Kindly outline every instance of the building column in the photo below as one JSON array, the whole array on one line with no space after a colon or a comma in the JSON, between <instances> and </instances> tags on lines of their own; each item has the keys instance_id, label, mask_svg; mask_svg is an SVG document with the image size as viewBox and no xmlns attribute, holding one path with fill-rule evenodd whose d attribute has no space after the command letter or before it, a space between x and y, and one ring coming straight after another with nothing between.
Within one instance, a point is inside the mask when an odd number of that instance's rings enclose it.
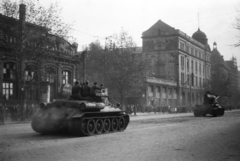
<instances>
[{"instance_id":1,"label":"building column","mask_svg":"<svg viewBox=\"0 0 240 161\"><path fill-rule=\"evenodd\" d=\"M166 86L166 103L168 107L169 105L169 104L168 97L169 99L168 95L169 93L168 86Z\"/></svg>"},{"instance_id":2,"label":"building column","mask_svg":"<svg viewBox=\"0 0 240 161\"><path fill-rule=\"evenodd\" d=\"M3 93L2 92L3 90L2 91L3 78L3 64L4 64L2 60L0 60L0 96L1 100L3 97Z\"/></svg>"},{"instance_id":3,"label":"building column","mask_svg":"<svg viewBox=\"0 0 240 161\"><path fill-rule=\"evenodd\" d=\"M73 86L75 82L74 83L74 79L77 80L76 73L76 67L77 66L73 65L73 73L72 82L72 86Z\"/></svg>"},{"instance_id":4,"label":"building column","mask_svg":"<svg viewBox=\"0 0 240 161\"><path fill-rule=\"evenodd\" d=\"M62 79L62 67L59 63L58 68L57 73L58 71L57 76L58 76L57 79L57 88L58 86L57 90L58 88L58 93L61 93Z\"/></svg>"}]
</instances>

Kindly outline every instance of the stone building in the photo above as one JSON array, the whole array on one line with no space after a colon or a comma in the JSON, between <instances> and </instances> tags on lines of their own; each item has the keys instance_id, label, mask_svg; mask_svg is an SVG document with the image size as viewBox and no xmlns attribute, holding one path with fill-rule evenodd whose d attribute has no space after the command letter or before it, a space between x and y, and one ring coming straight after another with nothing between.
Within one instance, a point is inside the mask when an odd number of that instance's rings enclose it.
<instances>
[{"instance_id":1,"label":"stone building","mask_svg":"<svg viewBox=\"0 0 240 161\"><path fill-rule=\"evenodd\" d=\"M147 59L150 59L152 68L147 71L145 100L146 98L146 104L176 106L192 106L196 104L201 104L203 101L203 94L206 89L210 89L211 69L210 59L211 55L211 51L208 42L207 36L199 29L190 37L183 32L168 25L160 20L142 34L142 45L143 54L146 54Z\"/></svg>"},{"instance_id":2,"label":"stone building","mask_svg":"<svg viewBox=\"0 0 240 161\"><path fill-rule=\"evenodd\" d=\"M223 56L221 54L218 50L217 48L217 44L215 41L213 44L213 47L211 59L211 70L212 78L211 76L212 91L217 94L221 96L225 96L229 95L229 89L227 88L229 84L229 74L230 70L228 65L227 64L224 60Z\"/></svg>"},{"instance_id":3,"label":"stone building","mask_svg":"<svg viewBox=\"0 0 240 161\"><path fill-rule=\"evenodd\" d=\"M63 89L69 90L73 83L74 79L80 79L80 71L79 66L80 62L80 58L76 56L78 45L75 43L71 44L66 40L55 35L49 34L47 29L25 21L26 7L24 4L20 4L19 9L19 17L17 19L0 14L0 85L0 93L1 103L8 105L13 105L20 104L20 101L24 99L27 105L37 104L40 102L49 102L55 99L63 98L64 94ZM33 36L34 38L31 37L22 42L22 33L27 31L32 32L38 31ZM41 44L41 47L37 48L38 44L37 41L47 35L48 40L48 44ZM28 56L31 55L29 53L37 54L42 53L38 56ZM24 52L20 58L19 56L21 51L29 52L28 54ZM37 49L39 53L35 52Z\"/></svg>"},{"instance_id":4,"label":"stone building","mask_svg":"<svg viewBox=\"0 0 240 161\"><path fill-rule=\"evenodd\" d=\"M229 78L228 82L229 100L231 106L236 106L240 104L239 100L238 89L238 71L237 62L235 57L234 58L233 56L231 60L225 61L226 63L229 67Z\"/></svg>"}]
</instances>

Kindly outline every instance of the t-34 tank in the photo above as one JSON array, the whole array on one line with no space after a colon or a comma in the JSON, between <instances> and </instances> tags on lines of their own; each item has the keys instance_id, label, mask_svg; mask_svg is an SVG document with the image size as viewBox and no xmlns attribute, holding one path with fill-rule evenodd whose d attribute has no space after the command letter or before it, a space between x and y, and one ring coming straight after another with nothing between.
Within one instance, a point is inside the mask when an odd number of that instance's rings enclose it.
<instances>
[{"instance_id":1,"label":"t-34 tank","mask_svg":"<svg viewBox=\"0 0 240 161\"><path fill-rule=\"evenodd\" d=\"M83 135L87 136L101 134L111 133L116 132L120 132L125 130L130 120L128 115L123 111L122 111L116 107L114 107L108 103L91 101L91 99L84 100L58 100L51 103L45 104L40 104L41 108L33 117L31 125L34 131L43 134L60 133L64 133L69 132L75 135Z\"/></svg>"}]
</instances>

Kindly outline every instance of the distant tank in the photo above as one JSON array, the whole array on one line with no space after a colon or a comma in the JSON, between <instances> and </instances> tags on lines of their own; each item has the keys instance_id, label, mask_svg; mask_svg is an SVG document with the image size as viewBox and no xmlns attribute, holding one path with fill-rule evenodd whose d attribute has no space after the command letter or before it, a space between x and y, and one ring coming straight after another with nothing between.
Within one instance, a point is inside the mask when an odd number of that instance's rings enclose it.
<instances>
[{"instance_id":1,"label":"distant tank","mask_svg":"<svg viewBox=\"0 0 240 161\"><path fill-rule=\"evenodd\" d=\"M31 125L34 131L42 134L65 133L71 132L69 133L79 136L87 136L103 134L124 131L127 127L130 121L129 116L124 112L126 111L121 111L118 107L111 105L108 101L102 102L95 101L91 99L87 98L84 100L57 100L51 103L46 104L42 103L40 105L40 109L33 117Z\"/></svg>"},{"instance_id":2,"label":"distant tank","mask_svg":"<svg viewBox=\"0 0 240 161\"><path fill-rule=\"evenodd\" d=\"M198 117L202 116L206 116L208 114L212 115L213 117L222 116L224 115L225 110L226 109L222 107L218 104L217 99L220 97L217 97L213 103L208 105L202 104L204 105L196 105L194 111L194 116Z\"/></svg>"}]
</instances>

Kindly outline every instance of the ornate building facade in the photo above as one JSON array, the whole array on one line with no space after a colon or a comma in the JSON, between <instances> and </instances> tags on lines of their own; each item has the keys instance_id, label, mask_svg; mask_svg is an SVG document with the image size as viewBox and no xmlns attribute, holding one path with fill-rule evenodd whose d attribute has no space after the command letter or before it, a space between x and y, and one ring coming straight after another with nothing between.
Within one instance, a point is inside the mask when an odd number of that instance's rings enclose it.
<instances>
[{"instance_id":1,"label":"ornate building facade","mask_svg":"<svg viewBox=\"0 0 240 161\"><path fill-rule=\"evenodd\" d=\"M34 24L29 23L25 21L26 7L24 4L20 4L19 19L8 17L0 14L0 80L0 97L1 104L10 105L14 105L19 104L22 99L26 100L26 104L30 105L39 103L40 102L48 102L53 101L53 99L64 98L64 93L63 89L72 86L74 79L79 80L80 78L80 68L79 70L80 59L76 56L78 45L75 43L71 44L67 41L55 35L50 35L47 30ZM21 58L16 55L20 55L20 51L16 50L18 46L25 49L24 52L32 52L32 55L35 54L34 49L37 49L38 44L32 38L26 40L24 44L21 40L21 33L23 33L23 27L36 31L41 30L41 35L48 35L48 39L50 43L40 47L41 49L41 55L32 57L27 54L23 53ZM36 40L42 37L34 35L33 36Z\"/></svg>"},{"instance_id":2,"label":"ornate building facade","mask_svg":"<svg viewBox=\"0 0 240 161\"><path fill-rule=\"evenodd\" d=\"M210 88L211 70L211 66L210 62L211 52L206 35L199 29L190 37L181 31L174 28L160 20L142 34L143 53L151 61L151 69L148 70L146 74L146 104L174 106L193 106L196 104L201 104L203 101L203 94L206 89Z\"/></svg>"}]
</instances>

